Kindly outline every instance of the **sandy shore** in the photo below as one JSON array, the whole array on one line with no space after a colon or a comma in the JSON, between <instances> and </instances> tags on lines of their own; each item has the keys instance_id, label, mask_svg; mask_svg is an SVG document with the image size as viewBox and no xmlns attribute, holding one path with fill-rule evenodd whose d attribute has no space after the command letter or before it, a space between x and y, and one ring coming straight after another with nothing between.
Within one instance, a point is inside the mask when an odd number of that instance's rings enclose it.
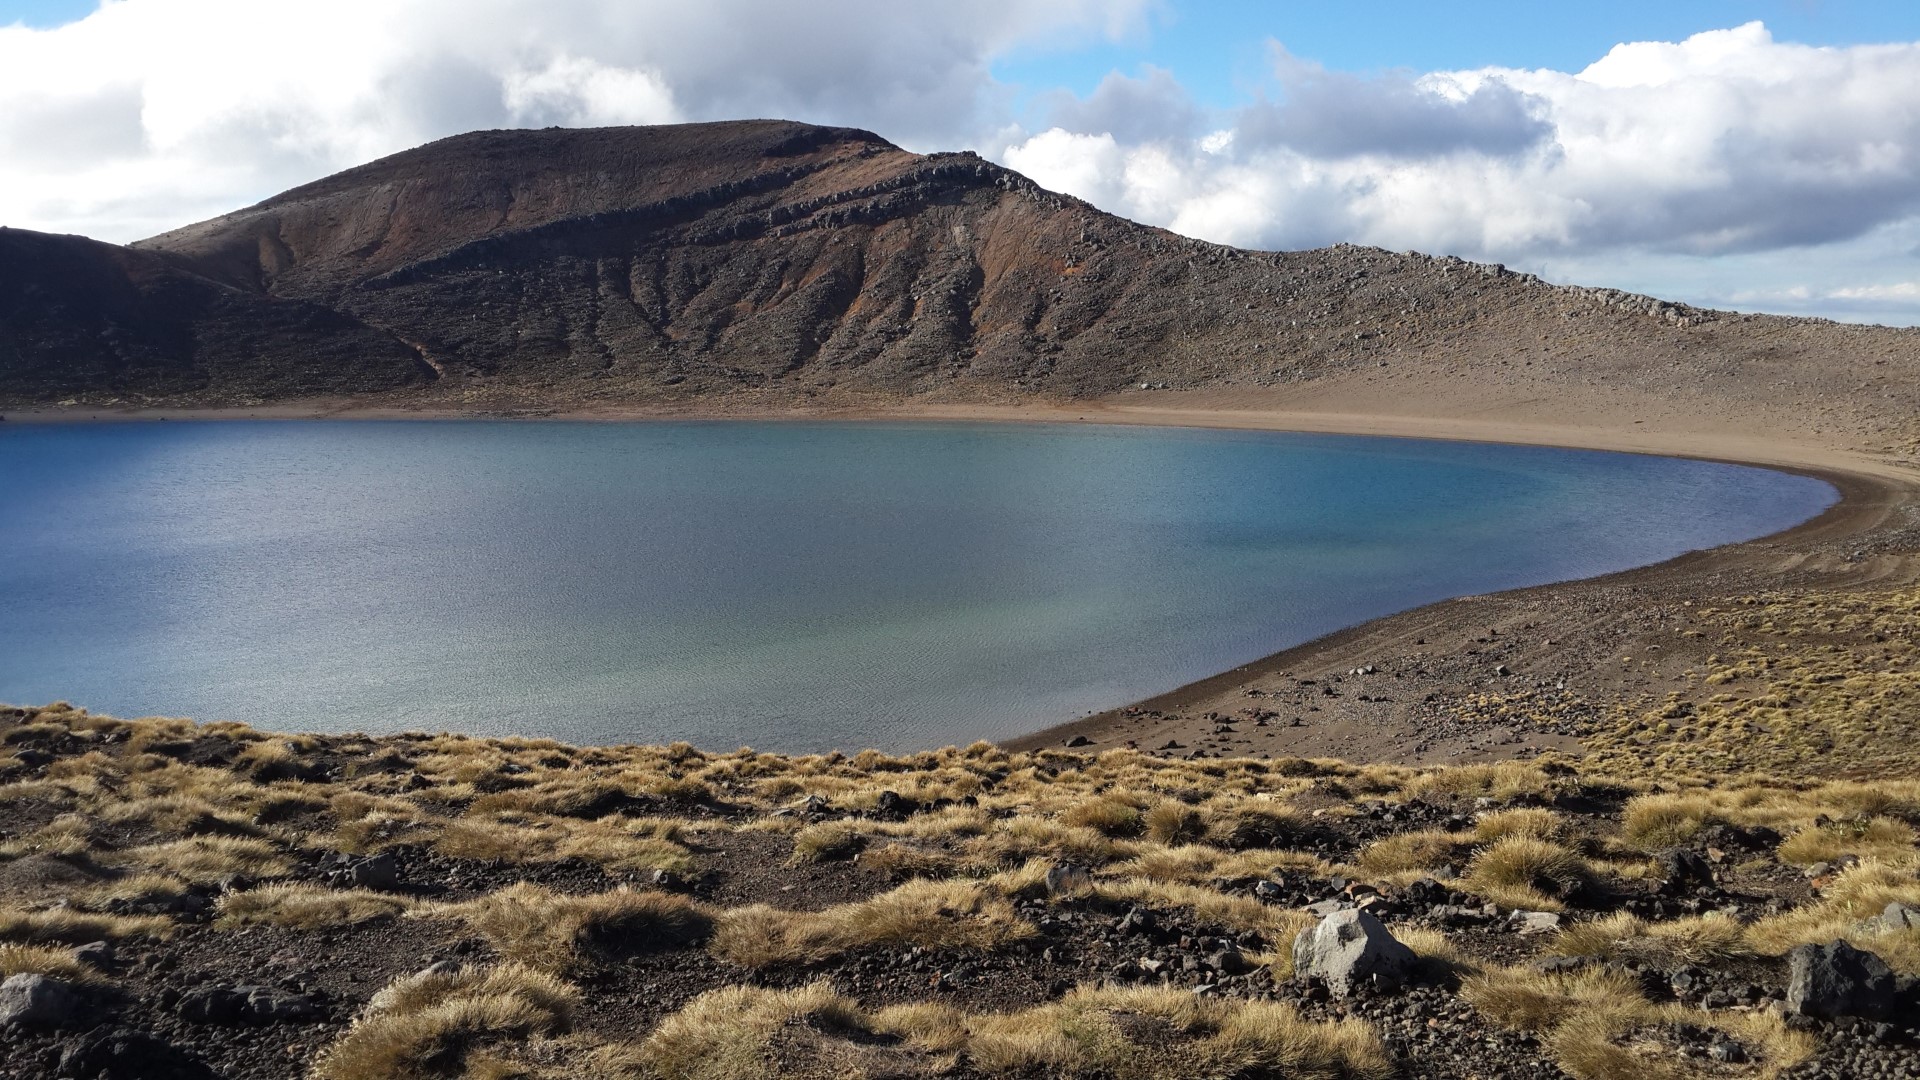
<instances>
[{"instance_id":1,"label":"sandy shore","mask_svg":"<svg viewBox=\"0 0 1920 1080\"><path fill-rule=\"evenodd\" d=\"M1786 532L1608 576L1435 604L1352 627L1130 706L1044 729L1005 743L1019 750L1072 743L1093 750L1125 745L1171 753L1325 756L1415 763L1484 760L1575 747L1579 720L1597 709L1648 703L1705 660L1704 647L1674 616L1697 601L1790 587L1845 589L1920 580L1920 468L1911 460L1770 418L1694 415L1578 392L1555 401L1489 401L1483 393L1388 393L1370 382L1277 394L1248 391L1147 392L1073 404L866 403L814 408L760 408L750 402L703 410L615 407L477 409L432 402L364 403L329 399L258 408L150 410L54 409L9 413L9 422L91 422L121 420L530 418L583 420L738 419L926 420L1121 424L1333 433L1551 446L1679 456L1767 466L1819 477L1837 486L1843 498L1820 517ZM1462 721L1461 703L1514 692L1536 697L1536 723ZM1633 666L1616 663L1621 655L1657 658Z\"/></svg>"}]
</instances>

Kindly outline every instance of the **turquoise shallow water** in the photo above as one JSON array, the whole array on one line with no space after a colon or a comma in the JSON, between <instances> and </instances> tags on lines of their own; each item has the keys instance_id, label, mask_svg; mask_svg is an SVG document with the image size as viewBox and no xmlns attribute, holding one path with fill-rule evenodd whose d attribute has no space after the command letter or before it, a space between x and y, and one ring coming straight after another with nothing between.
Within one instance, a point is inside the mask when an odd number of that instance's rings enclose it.
<instances>
[{"instance_id":1,"label":"turquoise shallow water","mask_svg":"<svg viewBox=\"0 0 1920 1080\"><path fill-rule=\"evenodd\" d=\"M1724 464L1580 451L1334 436L1079 426L831 423L218 422L0 428L0 701L70 700L104 712L235 719L274 729L515 733L594 743L685 740L716 749L914 748L1012 735L1149 695L1369 618L1443 598L1609 572L1779 530L1820 513L1837 495L1820 480Z\"/></svg>"}]
</instances>

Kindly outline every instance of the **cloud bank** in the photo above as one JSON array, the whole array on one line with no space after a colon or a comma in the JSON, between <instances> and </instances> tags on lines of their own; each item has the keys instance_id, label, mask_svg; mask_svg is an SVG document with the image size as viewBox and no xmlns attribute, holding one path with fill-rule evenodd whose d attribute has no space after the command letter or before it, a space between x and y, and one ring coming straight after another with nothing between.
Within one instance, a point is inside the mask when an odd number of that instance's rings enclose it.
<instances>
[{"instance_id":1,"label":"cloud bank","mask_svg":"<svg viewBox=\"0 0 1920 1080\"><path fill-rule=\"evenodd\" d=\"M1196 102L1168 69L1112 73L1084 97L1042 87L1026 106L992 77L992 62L1014 49L1056 49L1145 31L1157 0L978 1L933 5L834 0L799 6L782 0L466 0L111 0L88 19L49 31L0 26L0 223L125 241L226 211L306 180L447 134L483 127L617 124L769 116L869 127L915 150L970 146L1036 179L1125 216L1219 242L1280 249L1349 241L1498 260L1558 277L1644 289L1698 302L1920 323L1920 43L1820 48L1775 41L1760 23L1664 42L1623 43L1580 72L1510 69L1360 75L1327 70L1272 43L1269 80L1251 98L1225 110Z\"/></svg>"}]
</instances>

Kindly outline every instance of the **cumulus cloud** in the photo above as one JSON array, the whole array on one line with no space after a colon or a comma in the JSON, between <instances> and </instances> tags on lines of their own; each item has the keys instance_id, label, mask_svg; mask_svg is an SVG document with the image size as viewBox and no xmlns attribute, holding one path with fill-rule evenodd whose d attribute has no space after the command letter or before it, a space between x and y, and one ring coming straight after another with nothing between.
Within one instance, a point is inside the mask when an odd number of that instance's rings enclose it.
<instances>
[{"instance_id":1,"label":"cumulus cloud","mask_svg":"<svg viewBox=\"0 0 1920 1080\"><path fill-rule=\"evenodd\" d=\"M998 0L930 5L858 0L798 4L779 0L199 0L108 0L87 19L48 30L0 26L0 224L80 232L111 240L129 240L230 209L300 182L438 137L483 127L618 124L751 117L782 117L871 127L908 144L943 149L991 126L995 93L989 63L1015 45L1124 34L1139 25L1151 0L1062 0L1044 5Z\"/></svg>"},{"instance_id":2,"label":"cumulus cloud","mask_svg":"<svg viewBox=\"0 0 1920 1080\"><path fill-rule=\"evenodd\" d=\"M1760 23L1669 42L1622 44L1581 72L1501 69L1362 77L1322 70L1275 47L1274 100L1255 102L1223 117L1217 132L1179 145L1064 125L1014 141L1003 153L1011 165L1112 210L1216 241L1266 247L1299 247L1350 240L1526 263L1608 251L1662 255L1736 256L1852 241L1920 215L1920 43L1821 49L1776 41Z\"/></svg>"}]
</instances>

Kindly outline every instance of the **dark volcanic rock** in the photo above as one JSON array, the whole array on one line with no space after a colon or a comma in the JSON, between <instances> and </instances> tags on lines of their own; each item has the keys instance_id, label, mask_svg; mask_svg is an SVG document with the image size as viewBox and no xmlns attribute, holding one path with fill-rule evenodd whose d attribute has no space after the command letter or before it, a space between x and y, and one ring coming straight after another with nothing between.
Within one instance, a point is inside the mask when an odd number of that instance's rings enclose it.
<instances>
[{"instance_id":1,"label":"dark volcanic rock","mask_svg":"<svg viewBox=\"0 0 1920 1080\"><path fill-rule=\"evenodd\" d=\"M1860 1017L1876 1021L1890 1018L1897 1004L1897 986L1894 974L1877 955L1857 949L1842 940L1826 945L1800 945L1789 954L1790 974L1786 1001L1790 1010L1818 1018Z\"/></svg>"}]
</instances>

